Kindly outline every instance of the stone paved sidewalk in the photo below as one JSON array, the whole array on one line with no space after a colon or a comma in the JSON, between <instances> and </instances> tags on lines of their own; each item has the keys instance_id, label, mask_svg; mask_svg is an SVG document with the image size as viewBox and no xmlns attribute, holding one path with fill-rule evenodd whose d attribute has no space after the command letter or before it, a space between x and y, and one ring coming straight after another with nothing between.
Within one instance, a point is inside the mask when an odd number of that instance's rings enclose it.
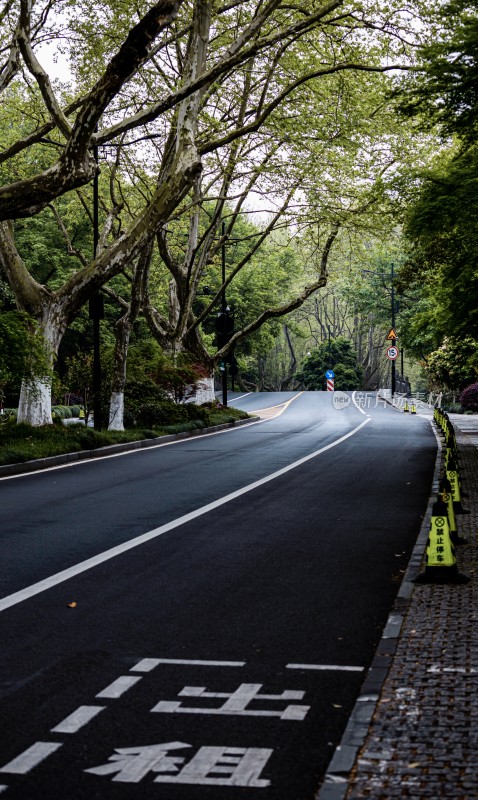
<instances>
[{"instance_id":1,"label":"stone paved sidewalk","mask_svg":"<svg viewBox=\"0 0 478 800\"><path fill-rule=\"evenodd\" d=\"M319 800L357 800L361 798L392 800L396 798L478 800L478 417L451 416L457 433L459 473L464 491L463 506L470 513L457 516L459 532L468 542L456 547L457 568L471 579L464 585L413 584L413 579L424 570L424 554L431 512L430 506L394 610L342 741L329 767L325 781L317 796ZM441 473L438 461L434 484L434 492Z\"/></svg>"}]
</instances>

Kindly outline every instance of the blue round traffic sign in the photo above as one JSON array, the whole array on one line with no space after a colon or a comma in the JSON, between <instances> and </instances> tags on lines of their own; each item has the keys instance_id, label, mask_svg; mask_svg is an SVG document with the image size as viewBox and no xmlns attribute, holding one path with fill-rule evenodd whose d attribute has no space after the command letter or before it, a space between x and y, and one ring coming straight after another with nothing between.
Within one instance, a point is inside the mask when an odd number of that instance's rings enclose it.
<instances>
[{"instance_id":1,"label":"blue round traffic sign","mask_svg":"<svg viewBox=\"0 0 478 800\"><path fill-rule=\"evenodd\" d=\"M325 374L325 377L328 379L333 379L335 378L335 374L333 370L327 370Z\"/></svg>"}]
</instances>

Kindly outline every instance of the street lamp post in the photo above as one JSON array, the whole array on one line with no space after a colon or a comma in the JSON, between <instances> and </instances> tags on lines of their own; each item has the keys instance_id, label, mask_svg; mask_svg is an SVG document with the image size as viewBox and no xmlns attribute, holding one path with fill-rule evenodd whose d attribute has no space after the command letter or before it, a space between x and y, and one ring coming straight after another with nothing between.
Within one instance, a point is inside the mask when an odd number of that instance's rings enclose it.
<instances>
[{"instance_id":1,"label":"street lamp post","mask_svg":"<svg viewBox=\"0 0 478 800\"><path fill-rule=\"evenodd\" d=\"M395 299L394 276L394 264L392 261L391 266L391 272L390 276L391 282L391 323L392 331L395 332L395 322L396 308ZM395 360L391 359L391 394L393 398L396 391L396 367ZM382 272L377 272L373 270L362 270L361 272L383 276L387 274ZM391 346L396 346L396 338L391 338ZM403 366L402 368L402 374L403 372Z\"/></svg>"},{"instance_id":2,"label":"street lamp post","mask_svg":"<svg viewBox=\"0 0 478 800\"><path fill-rule=\"evenodd\" d=\"M89 300L89 316L93 323L93 404L94 426L95 430L101 430L102 424L101 395L101 381L102 377L101 368L100 345L100 321L104 316L103 298L99 291L96 291ZM96 165L95 175L93 181L93 259L96 258L99 239L99 185L98 162L98 146L94 145L93 150L93 154Z\"/></svg>"},{"instance_id":3,"label":"street lamp post","mask_svg":"<svg viewBox=\"0 0 478 800\"><path fill-rule=\"evenodd\" d=\"M223 287L222 291L221 308L223 316L223 320L227 321L229 310L226 303L226 293L225 289L226 273L226 263L225 240L225 222L223 219L222 224L222 235L223 239L221 251L222 253L222 283ZM227 407L227 363L225 359L223 363L224 367L222 374L222 403L224 407Z\"/></svg>"},{"instance_id":4,"label":"street lamp post","mask_svg":"<svg viewBox=\"0 0 478 800\"><path fill-rule=\"evenodd\" d=\"M395 331L395 305L394 282L394 264L392 261L391 266L391 314L392 330ZM393 400L396 389L396 367L395 360L392 360L391 365L391 395ZM396 346L396 340L394 337L392 340L392 346Z\"/></svg>"}]
</instances>

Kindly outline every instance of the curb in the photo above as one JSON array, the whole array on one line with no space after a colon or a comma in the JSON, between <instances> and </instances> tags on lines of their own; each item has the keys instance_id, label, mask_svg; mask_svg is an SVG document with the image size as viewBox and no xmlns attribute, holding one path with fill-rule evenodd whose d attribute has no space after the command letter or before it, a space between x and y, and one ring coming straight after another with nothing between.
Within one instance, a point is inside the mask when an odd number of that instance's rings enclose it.
<instances>
[{"instance_id":1,"label":"curb","mask_svg":"<svg viewBox=\"0 0 478 800\"><path fill-rule=\"evenodd\" d=\"M413 551L393 606L384 629L373 660L352 711L340 743L336 748L317 794L314 800L344 800L349 789L349 779L359 753L365 743L370 724L378 706L382 690L395 654L403 622L411 602L414 588L414 581L418 575L426 547L431 522L432 510L438 492L442 458L442 444L433 424L433 419L429 419L438 447L434 473L427 507Z\"/></svg>"},{"instance_id":2,"label":"curb","mask_svg":"<svg viewBox=\"0 0 478 800\"><path fill-rule=\"evenodd\" d=\"M154 438L110 445L89 450L67 453L24 462L0 466L0 477L26 474L57 466L78 462L100 457L105 457L116 454L131 452L145 448L158 446L193 437L213 433L246 425L258 421L258 416L242 420L237 420L208 428L201 428L191 431L185 431Z\"/></svg>"}]
</instances>

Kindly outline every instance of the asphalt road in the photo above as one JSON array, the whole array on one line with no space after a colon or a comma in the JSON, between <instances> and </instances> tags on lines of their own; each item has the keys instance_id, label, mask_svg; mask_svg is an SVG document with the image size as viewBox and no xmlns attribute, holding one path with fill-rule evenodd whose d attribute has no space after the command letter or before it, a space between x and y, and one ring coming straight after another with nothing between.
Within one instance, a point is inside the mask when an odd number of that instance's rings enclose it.
<instances>
[{"instance_id":1,"label":"asphalt road","mask_svg":"<svg viewBox=\"0 0 478 800\"><path fill-rule=\"evenodd\" d=\"M0 792L5 800L121 798L312 800L343 729L373 655L415 541L430 491L436 446L429 422L374 403L337 409L326 393L251 395L232 401L250 412L292 399L277 417L233 431L1 481L0 701L2 721Z\"/></svg>"}]
</instances>

